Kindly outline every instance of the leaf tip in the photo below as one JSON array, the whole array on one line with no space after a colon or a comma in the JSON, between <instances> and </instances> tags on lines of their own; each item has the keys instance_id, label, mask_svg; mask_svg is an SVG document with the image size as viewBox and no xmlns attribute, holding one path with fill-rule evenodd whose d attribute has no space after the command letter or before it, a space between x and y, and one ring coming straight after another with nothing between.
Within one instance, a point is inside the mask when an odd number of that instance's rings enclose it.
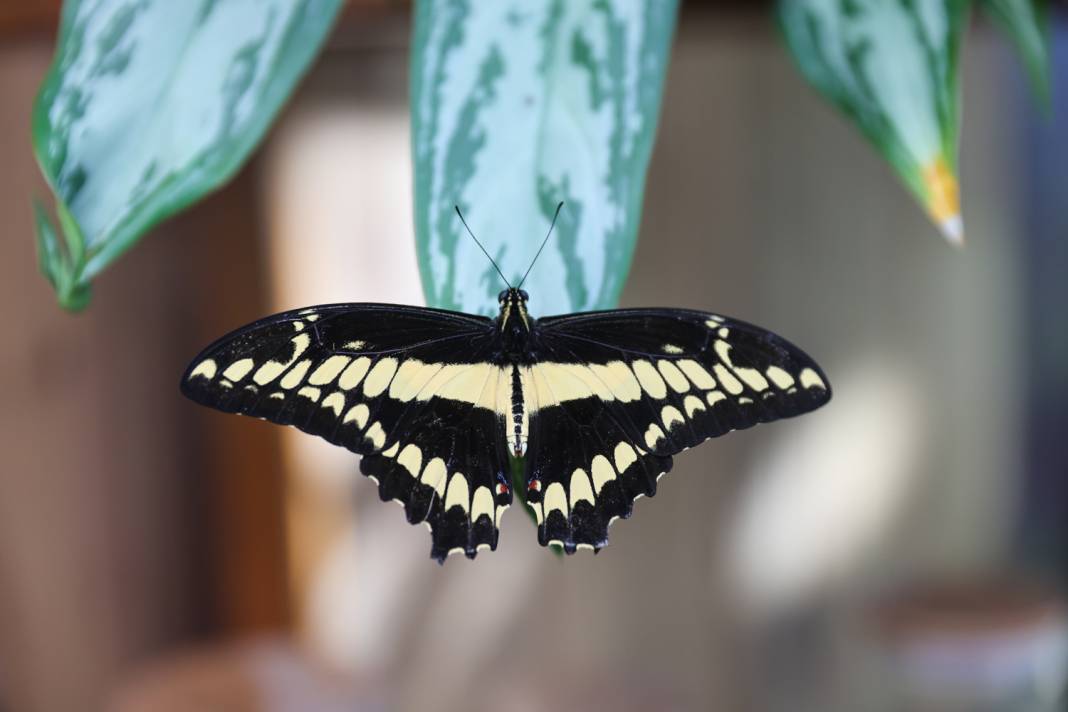
<instances>
[{"instance_id":1,"label":"leaf tip","mask_svg":"<svg viewBox=\"0 0 1068 712\"><path fill-rule=\"evenodd\" d=\"M83 283L74 283L69 285L64 289L57 291L57 298L61 307L70 312L81 312L87 307L91 299L91 290L90 285Z\"/></svg>"},{"instance_id":2,"label":"leaf tip","mask_svg":"<svg viewBox=\"0 0 1068 712\"><path fill-rule=\"evenodd\" d=\"M90 301L91 295L90 285L83 280L70 255L64 248L60 241L57 229L47 209L39 199L34 198L35 231L39 270L46 278L56 293L57 299L61 307L72 312L80 311L86 308ZM61 218L60 223L61 228L65 228L66 224Z\"/></svg>"},{"instance_id":3,"label":"leaf tip","mask_svg":"<svg viewBox=\"0 0 1068 712\"><path fill-rule=\"evenodd\" d=\"M949 243L956 247L960 248L964 246L964 228L961 216L958 214L942 220L939 224L939 228Z\"/></svg>"},{"instance_id":4,"label":"leaf tip","mask_svg":"<svg viewBox=\"0 0 1068 712\"><path fill-rule=\"evenodd\" d=\"M959 184L957 177L943 156L938 156L922 168L922 178L927 212L949 242L959 247L964 245L964 227L960 209Z\"/></svg>"}]
</instances>

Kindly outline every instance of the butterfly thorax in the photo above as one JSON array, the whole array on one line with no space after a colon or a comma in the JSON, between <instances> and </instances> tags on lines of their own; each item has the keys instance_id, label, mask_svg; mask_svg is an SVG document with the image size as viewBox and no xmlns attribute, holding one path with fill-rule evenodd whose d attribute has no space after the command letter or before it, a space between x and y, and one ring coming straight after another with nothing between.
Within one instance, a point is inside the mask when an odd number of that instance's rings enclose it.
<instances>
[{"instance_id":1,"label":"butterfly thorax","mask_svg":"<svg viewBox=\"0 0 1068 712\"><path fill-rule=\"evenodd\" d=\"M526 307L528 296L525 291L510 287L499 294L500 311L496 323L501 342L502 358L513 364L531 363L534 359L532 338L534 321L529 317Z\"/></svg>"}]
</instances>

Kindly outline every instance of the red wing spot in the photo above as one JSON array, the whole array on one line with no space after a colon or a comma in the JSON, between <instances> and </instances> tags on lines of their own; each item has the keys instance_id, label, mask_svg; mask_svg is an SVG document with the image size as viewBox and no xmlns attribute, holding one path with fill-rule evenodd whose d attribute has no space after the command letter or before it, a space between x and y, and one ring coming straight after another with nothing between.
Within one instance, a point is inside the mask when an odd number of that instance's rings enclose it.
<instances>
[{"instance_id":1,"label":"red wing spot","mask_svg":"<svg viewBox=\"0 0 1068 712\"><path fill-rule=\"evenodd\" d=\"M540 491L541 487L540 480L535 479L530 482L528 488L534 491Z\"/></svg>"},{"instance_id":2,"label":"red wing spot","mask_svg":"<svg viewBox=\"0 0 1068 712\"><path fill-rule=\"evenodd\" d=\"M498 488L498 494L503 495L508 494L509 490L508 486L503 483L499 483Z\"/></svg>"}]
</instances>

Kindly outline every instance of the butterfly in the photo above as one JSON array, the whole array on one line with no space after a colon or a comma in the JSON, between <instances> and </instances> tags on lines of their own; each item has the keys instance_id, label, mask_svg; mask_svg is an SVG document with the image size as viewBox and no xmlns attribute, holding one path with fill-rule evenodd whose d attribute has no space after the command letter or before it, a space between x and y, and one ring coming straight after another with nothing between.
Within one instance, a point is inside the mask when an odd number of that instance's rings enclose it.
<instances>
[{"instance_id":1,"label":"butterfly","mask_svg":"<svg viewBox=\"0 0 1068 712\"><path fill-rule=\"evenodd\" d=\"M474 558L479 551L496 548L502 515L517 496L533 510L540 545L556 545L568 553L606 546L611 522L630 516L636 498L655 495L658 479L671 469L675 454L728 432L808 412L826 403L832 394L826 376L811 358L780 336L742 321L702 311L666 308L621 309L532 318L522 281L499 292L497 318L412 306L366 303L328 304L279 313L240 328L207 347L191 363L181 381L181 392L202 405L296 427L361 455L360 470L377 484L381 499L400 502L410 523L425 523L432 535L431 557L441 562L455 552Z\"/></svg>"}]
</instances>

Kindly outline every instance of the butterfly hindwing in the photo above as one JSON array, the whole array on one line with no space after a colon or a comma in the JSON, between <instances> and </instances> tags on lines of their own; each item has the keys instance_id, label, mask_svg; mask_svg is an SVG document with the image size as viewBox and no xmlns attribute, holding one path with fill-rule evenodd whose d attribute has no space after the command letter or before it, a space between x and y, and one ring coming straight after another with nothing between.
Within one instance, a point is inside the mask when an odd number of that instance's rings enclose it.
<instances>
[{"instance_id":1,"label":"butterfly hindwing","mask_svg":"<svg viewBox=\"0 0 1068 712\"><path fill-rule=\"evenodd\" d=\"M193 361L182 381L182 391L193 400L227 412L243 414L297 427L362 455L361 470L377 482L381 499L400 501L411 523L426 522L432 533L432 556L440 560L457 549L472 557L480 547L495 548L500 515L512 500L507 478L502 419L497 412L497 401L508 396L503 369L486 361L493 348L493 323L488 319L435 310L387 305L339 304L287 312L256 322L218 340Z\"/></svg>"},{"instance_id":2,"label":"butterfly hindwing","mask_svg":"<svg viewBox=\"0 0 1068 712\"><path fill-rule=\"evenodd\" d=\"M753 325L712 314L685 310L634 309L551 317L537 321L538 360L525 371L524 392L530 402L529 497L539 521L539 542L557 542L570 552L583 545L598 548L607 543L607 528L613 517L629 517L634 498L656 493L656 479L671 468L672 456L713 436L813 410L830 399L830 387L815 361L784 339Z\"/></svg>"},{"instance_id":3,"label":"butterfly hindwing","mask_svg":"<svg viewBox=\"0 0 1068 712\"><path fill-rule=\"evenodd\" d=\"M608 527L616 517L630 517L635 498L654 495L658 478L672 467L671 457L654 454L635 446L633 437L610 410L590 401L572 400L533 413L531 417L531 438L528 451L528 489L526 495L538 523L538 540L541 545L558 544L570 553L579 547L601 548L607 541Z\"/></svg>"}]
</instances>

